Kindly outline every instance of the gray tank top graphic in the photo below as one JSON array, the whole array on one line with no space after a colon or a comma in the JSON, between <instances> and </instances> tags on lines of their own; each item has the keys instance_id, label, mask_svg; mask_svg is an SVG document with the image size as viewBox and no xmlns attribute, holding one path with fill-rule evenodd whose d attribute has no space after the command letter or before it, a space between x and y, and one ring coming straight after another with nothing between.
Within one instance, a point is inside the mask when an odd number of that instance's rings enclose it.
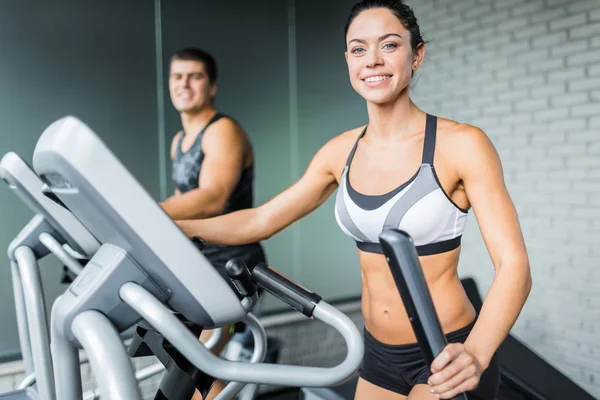
<instances>
[{"instance_id":1,"label":"gray tank top graphic","mask_svg":"<svg viewBox=\"0 0 600 400\"><path fill-rule=\"evenodd\" d=\"M198 135L194 142L188 151L183 152L181 147L184 135L181 135L177 143L175 157L172 162L172 177L174 185L182 194L199 187L199 177L205 155L202 150L202 139L207 128L213 123L222 118L230 118L223 114L217 113L207 124ZM225 206L224 214L239 210L253 207L253 181L254 176L253 164L246 168L242 171L239 181L232 193Z\"/></svg>"},{"instance_id":2,"label":"gray tank top graphic","mask_svg":"<svg viewBox=\"0 0 600 400\"><path fill-rule=\"evenodd\" d=\"M218 112L200 132L189 150L182 152L182 145L183 135L181 135L176 145L176 153L172 163L172 179L175 187L183 194L199 187L199 177L205 155L202 150L202 139L207 128L213 123L222 118L232 118ZM249 267L253 268L260 261L265 262L266 260L262 247L257 243L239 246L227 246L207 244L203 251L205 255L217 269L224 270L224 266L229 259L236 257L245 261ZM254 163L242 171L238 183L232 192L224 207L224 214L253 207L253 195Z\"/></svg>"}]
</instances>

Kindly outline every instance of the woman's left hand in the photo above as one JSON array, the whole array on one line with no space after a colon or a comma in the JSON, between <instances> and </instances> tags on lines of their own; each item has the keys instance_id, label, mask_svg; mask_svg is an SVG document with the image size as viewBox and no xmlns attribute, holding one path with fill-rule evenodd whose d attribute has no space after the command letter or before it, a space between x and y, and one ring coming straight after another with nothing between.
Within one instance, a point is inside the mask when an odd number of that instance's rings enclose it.
<instances>
[{"instance_id":1,"label":"woman's left hand","mask_svg":"<svg viewBox=\"0 0 600 400\"><path fill-rule=\"evenodd\" d=\"M478 385L483 369L478 360L471 354L467 351L462 343L452 343L447 345L444 349L434 360L431 366L431 370L432 374L427 382L431 389L432 393L436 394L438 398L445 399L450 399L461 393L475 389Z\"/></svg>"}]
</instances>

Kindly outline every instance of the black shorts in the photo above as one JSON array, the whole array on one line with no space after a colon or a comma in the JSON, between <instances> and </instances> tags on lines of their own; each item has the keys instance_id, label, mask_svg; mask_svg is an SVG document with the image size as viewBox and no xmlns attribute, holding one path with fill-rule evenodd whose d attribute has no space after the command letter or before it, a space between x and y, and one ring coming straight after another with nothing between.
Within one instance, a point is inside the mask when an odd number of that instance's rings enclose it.
<instances>
[{"instance_id":1,"label":"black shorts","mask_svg":"<svg viewBox=\"0 0 600 400\"><path fill-rule=\"evenodd\" d=\"M364 339L365 351L363 361L360 370L360 377L375 385L400 394L407 396L416 384L426 384L431 374L426 362L417 343L398 345L390 345L379 342L364 328ZM478 387L468 393L471 400L495 400L498 392L500 377L499 365L495 354L488 367L482 374ZM474 322L465 327L447 334L446 336L449 343L463 343L467 338L474 324Z\"/></svg>"}]
</instances>

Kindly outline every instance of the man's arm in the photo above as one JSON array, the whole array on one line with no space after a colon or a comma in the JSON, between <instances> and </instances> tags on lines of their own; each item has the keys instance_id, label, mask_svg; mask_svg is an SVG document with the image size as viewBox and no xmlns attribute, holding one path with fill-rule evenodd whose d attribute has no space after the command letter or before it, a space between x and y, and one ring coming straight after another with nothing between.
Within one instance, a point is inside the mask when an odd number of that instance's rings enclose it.
<instances>
[{"instance_id":1,"label":"man's arm","mask_svg":"<svg viewBox=\"0 0 600 400\"><path fill-rule=\"evenodd\" d=\"M207 129L202 140L202 149L205 154L199 178L199 187L186 193L172 197L159 204L172 219L182 220L207 218L221 214L229 197L237 184L243 168L244 155L246 146L246 138L241 128L228 118L222 118Z\"/></svg>"}]
</instances>

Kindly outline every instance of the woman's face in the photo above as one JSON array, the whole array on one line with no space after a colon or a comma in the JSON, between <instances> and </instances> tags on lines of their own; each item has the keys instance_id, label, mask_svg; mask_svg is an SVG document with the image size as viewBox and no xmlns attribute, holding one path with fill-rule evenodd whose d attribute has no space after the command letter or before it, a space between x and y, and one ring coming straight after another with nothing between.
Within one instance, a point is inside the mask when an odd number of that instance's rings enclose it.
<instances>
[{"instance_id":1,"label":"woman's face","mask_svg":"<svg viewBox=\"0 0 600 400\"><path fill-rule=\"evenodd\" d=\"M417 52L412 51L410 33L390 10L383 8L364 10L354 19L349 28L346 38L347 48L345 53L349 71L350 80L353 87L359 94L369 102L383 104L396 100L402 91L408 87L411 79L412 72L418 68L424 55L424 47L420 46Z\"/></svg>"}]
</instances>

